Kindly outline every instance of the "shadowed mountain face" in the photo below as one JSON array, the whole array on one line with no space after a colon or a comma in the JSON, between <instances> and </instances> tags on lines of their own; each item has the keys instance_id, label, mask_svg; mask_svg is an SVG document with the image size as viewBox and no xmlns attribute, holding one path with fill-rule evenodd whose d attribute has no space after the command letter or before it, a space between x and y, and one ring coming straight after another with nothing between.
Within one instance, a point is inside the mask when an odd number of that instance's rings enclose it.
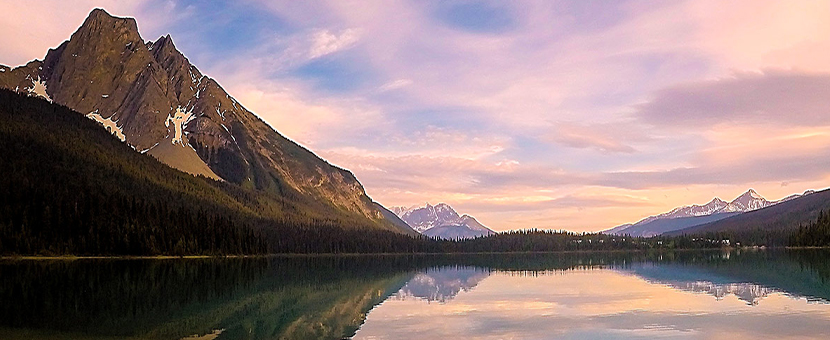
<instances>
[{"instance_id":1,"label":"shadowed mountain face","mask_svg":"<svg viewBox=\"0 0 830 340\"><path fill-rule=\"evenodd\" d=\"M365 193L364 189L351 172L334 166L281 135L234 99L213 79L205 76L177 49L169 35L152 42L142 40L134 19L113 17L101 9L95 9L71 38L54 49L50 49L43 61L36 60L13 70L0 65L0 87L44 97L82 113L104 125L110 131L138 151L145 152L182 171L217 178L249 188L261 190L277 196L319 204L316 208L367 219L388 229L412 233L388 221Z\"/></svg>"}]
</instances>

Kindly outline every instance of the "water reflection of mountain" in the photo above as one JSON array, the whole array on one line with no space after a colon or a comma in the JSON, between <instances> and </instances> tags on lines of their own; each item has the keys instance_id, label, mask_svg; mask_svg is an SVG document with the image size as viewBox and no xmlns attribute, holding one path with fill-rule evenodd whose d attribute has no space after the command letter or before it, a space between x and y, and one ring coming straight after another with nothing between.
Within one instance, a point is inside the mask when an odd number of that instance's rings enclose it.
<instances>
[{"instance_id":1,"label":"water reflection of mountain","mask_svg":"<svg viewBox=\"0 0 830 340\"><path fill-rule=\"evenodd\" d=\"M735 296L751 305L757 305L760 300L772 293L777 292L777 290L754 284L748 283L735 283L722 285L709 282L688 282L672 284L674 287L683 290L699 293L705 293L713 296L720 301L727 295L735 295Z\"/></svg>"},{"instance_id":2,"label":"water reflection of mountain","mask_svg":"<svg viewBox=\"0 0 830 340\"><path fill-rule=\"evenodd\" d=\"M781 293L796 297L803 297L814 302L827 302L830 298L830 287L827 275L826 251L804 250L784 251L760 251L721 253L700 253L695 256L665 259L661 258L655 261L634 263L620 268L620 270L632 273L650 282L666 285L680 290L711 295L719 300L728 295L733 295L750 305L758 305L762 299L773 293Z\"/></svg>"},{"instance_id":3,"label":"water reflection of mountain","mask_svg":"<svg viewBox=\"0 0 830 340\"><path fill-rule=\"evenodd\" d=\"M474 289L492 270L524 276L578 269L608 268L630 272L652 282L660 282L676 288L720 296L734 294L748 303L763 303L763 296L774 292L825 301L830 299L830 251L754 252L597 253L509 254L438 256L353 256L287 257L247 259L153 260L0 261L0 339L110 339L114 338L179 339L196 334L206 339L337 339L352 336L375 305L391 297L415 297L433 301L447 301L463 291Z\"/></svg>"},{"instance_id":4,"label":"water reflection of mountain","mask_svg":"<svg viewBox=\"0 0 830 340\"><path fill-rule=\"evenodd\" d=\"M690 292L710 295L720 300L729 295L733 295L750 305L756 305L765 297L772 293L778 292L778 289L772 288L749 282L732 282L730 278L707 272L703 269L673 264L662 265L658 264L643 264L630 267L626 270L631 272L652 283L664 285L677 289Z\"/></svg>"},{"instance_id":5,"label":"water reflection of mountain","mask_svg":"<svg viewBox=\"0 0 830 340\"><path fill-rule=\"evenodd\" d=\"M461 291L469 291L475 287L479 282L490 275L490 270L474 267L446 266L448 267L431 268L417 274L395 295L399 299L416 298L432 301L445 302L452 299Z\"/></svg>"}]
</instances>

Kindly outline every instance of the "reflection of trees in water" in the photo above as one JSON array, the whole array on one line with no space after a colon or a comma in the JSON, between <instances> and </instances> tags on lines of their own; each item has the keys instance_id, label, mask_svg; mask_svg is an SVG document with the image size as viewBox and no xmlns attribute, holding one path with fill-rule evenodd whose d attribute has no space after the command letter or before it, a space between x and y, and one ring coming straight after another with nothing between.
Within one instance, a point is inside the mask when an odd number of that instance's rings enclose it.
<instances>
[{"instance_id":1,"label":"reflection of trees in water","mask_svg":"<svg viewBox=\"0 0 830 340\"><path fill-rule=\"evenodd\" d=\"M128 338L171 339L223 330L215 339L339 338L352 336L373 307L391 296L412 296L434 301L447 301L460 292L473 289L493 271L511 275L529 276L563 274L570 270L588 270L607 268L635 274L653 282L671 283L679 288L721 296L734 293L752 304L773 290L791 295L826 300L830 299L828 251L748 252L714 252L638 253L580 253L390 256L338 256L253 258L243 259L24 261L0 261L0 338L20 338L23 330L45 335L34 338L52 338L71 333L90 339L109 337Z\"/></svg>"},{"instance_id":2,"label":"reflection of trees in water","mask_svg":"<svg viewBox=\"0 0 830 340\"><path fill-rule=\"evenodd\" d=\"M381 261L384 266L371 259L319 258L95 261L25 261L0 264L0 338L19 338L23 329L40 331L44 338L54 338L61 334L77 333L91 339L98 337L137 337L155 339L176 339L196 334L205 335L219 329L223 330L216 338L223 339L340 338L354 334L371 308L398 290L411 278L411 267L400 261Z\"/></svg>"}]
</instances>

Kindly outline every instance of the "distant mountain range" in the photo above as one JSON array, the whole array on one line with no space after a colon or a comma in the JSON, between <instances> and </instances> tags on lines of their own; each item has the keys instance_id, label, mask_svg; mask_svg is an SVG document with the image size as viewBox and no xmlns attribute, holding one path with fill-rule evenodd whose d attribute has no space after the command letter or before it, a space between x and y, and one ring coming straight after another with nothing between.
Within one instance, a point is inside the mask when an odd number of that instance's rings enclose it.
<instances>
[{"instance_id":1,"label":"distant mountain range","mask_svg":"<svg viewBox=\"0 0 830 340\"><path fill-rule=\"evenodd\" d=\"M100 9L94 9L72 37L47 53L43 60L35 60L16 68L0 65L0 88L41 97L79 112L98 123L117 138L135 150L152 156L171 167L195 175L200 175L265 193L277 201L284 201L283 208L268 212L296 220L306 220L312 210L323 221L344 220L355 226L367 226L415 235L407 225L367 196L363 187L351 172L332 165L279 133L233 98L213 79L202 74L175 46L169 34L154 41L146 41L140 36L135 19L115 17Z\"/></svg>"},{"instance_id":2,"label":"distant mountain range","mask_svg":"<svg viewBox=\"0 0 830 340\"><path fill-rule=\"evenodd\" d=\"M494 234L494 232L480 223L474 217L467 215L460 215L450 206L444 203L440 203L434 206L427 203L423 206L401 207L393 207L389 209L398 216L411 227L415 230L429 237L445 239L461 239L472 238Z\"/></svg>"},{"instance_id":3,"label":"distant mountain range","mask_svg":"<svg viewBox=\"0 0 830 340\"><path fill-rule=\"evenodd\" d=\"M778 201L774 204L762 209L755 210L712 222L700 224L683 229L666 232L667 237L685 234L690 235L699 235L718 232L727 232L735 234L746 233L754 233L764 235L768 237L777 236L785 238L794 230L816 220L820 212L830 212L830 188L816 192L808 191L803 195L794 195Z\"/></svg>"},{"instance_id":4,"label":"distant mountain range","mask_svg":"<svg viewBox=\"0 0 830 340\"><path fill-rule=\"evenodd\" d=\"M635 223L621 225L603 232L607 234L639 236L648 237L710 223L745 213L765 208L812 194L815 191L809 190L802 194L794 194L777 201L770 201L761 196L754 189L750 189L730 202L724 201L717 197L703 205L694 205L678 207L668 212L657 215L647 217Z\"/></svg>"}]
</instances>

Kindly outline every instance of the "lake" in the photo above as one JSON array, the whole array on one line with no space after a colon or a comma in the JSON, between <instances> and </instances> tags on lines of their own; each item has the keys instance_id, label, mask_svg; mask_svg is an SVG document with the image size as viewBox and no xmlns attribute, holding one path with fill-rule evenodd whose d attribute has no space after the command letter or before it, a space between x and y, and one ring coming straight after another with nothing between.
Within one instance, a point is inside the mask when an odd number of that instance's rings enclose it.
<instances>
[{"instance_id":1,"label":"lake","mask_svg":"<svg viewBox=\"0 0 830 340\"><path fill-rule=\"evenodd\" d=\"M312 256L212 259L118 260L0 260L0 339L487 339L760 339L817 339L830 337L830 252L821 250L756 250L652 253L578 253L392 256Z\"/></svg>"}]
</instances>

